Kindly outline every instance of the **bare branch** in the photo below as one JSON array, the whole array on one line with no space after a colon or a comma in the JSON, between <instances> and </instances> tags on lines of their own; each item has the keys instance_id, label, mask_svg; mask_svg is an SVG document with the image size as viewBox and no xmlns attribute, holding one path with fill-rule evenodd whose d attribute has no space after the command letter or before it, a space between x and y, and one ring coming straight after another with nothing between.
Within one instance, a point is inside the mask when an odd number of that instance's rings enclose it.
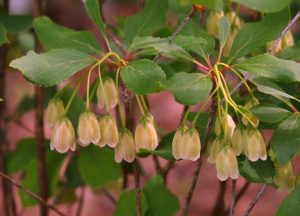
<instances>
[{"instance_id":1,"label":"bare branch","mask_svg":"<svg viewBox=\"0 0 300 216\"><path fill-rule=\"evenodd\" d=\"M259 190L250 204L243 215L244 216L248 216L256 204L262 196L266 190L268 186L269 185L264 184Z\"/></svg>"},{"instance_id":2,"label":"bare branch","mask_svg":"<svg viewBox=\"0 0 300 216\"><path fill-rule=\"evenodd\" d=\"M134 173L135 183L136 199L136 212L137 216L141 216L142 214L141 199L141 195L140 180L139 171L139 167L137 159L135 159L133 163L134 163Z\"/></svg>"},{"instance_id":3,"label":"bare branch","mask_svg":"<svg viewBox=\"0 0 300 216\"><path fill-rule=\"evenodd\" d=\"M0 176L4 179L8 181L15 186L24 192L31 197L35 199L48 209L50 209L54 211L56 213L61 216L67 216L64 214L60 211L54 206L46 202L39 196L32 192L28 189L24 187L18 183L9 176L2 172L0 172Z\"/></svg>"},{"instance_id":4,"label":"bare branch","mask_svg":"<svg viewBox=\"0 0 300 216\"><path fill-rule=\"evenodd\" d=\"M228 215L233 216L234 212L235 201L236 197L236 181L234 178L232 181L232 198L230 208L230 214Z\"/></svg>"}]
</instances>

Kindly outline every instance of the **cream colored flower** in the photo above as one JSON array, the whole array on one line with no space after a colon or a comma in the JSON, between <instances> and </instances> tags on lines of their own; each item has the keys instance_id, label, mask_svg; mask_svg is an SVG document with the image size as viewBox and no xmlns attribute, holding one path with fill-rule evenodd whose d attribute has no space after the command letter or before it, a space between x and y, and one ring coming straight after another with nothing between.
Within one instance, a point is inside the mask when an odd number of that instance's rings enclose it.
<instances>
[{"instance_id":1,"label":"cream colored flower","mask_svg":"<svg viewBox=\"0 0 300 216\"><path fill-rule=\"evenodd\" d=\"M146 115L142 117L135 130L135 139L136 151L138 151L143 148L149 150L155 150L155 149L158 145L158 136L154 125L153 118L151 115L147 114Z\"/></svg>"},{"instance_id":2,"label":"cream colored flower","mask_svg":"<svg viewBox=\"0 0 300 216\"><path fill-rule=\"evenodd\" d=\"M244 129L240 127L236 127L233 134L231 142L232 148L236 156L238 156L242 153L244 146L245 138Z\"/></svg>"},{"instance_id":3,"label":"cream colored flower","mask_svg":"<svg viewBox=\"0 0 300 216\"><path fill-rule=\"evenodd\" d=\"M175 159L181 159L190 160L194 161L200 158L201 145L200 140L199 134L195 128L192 128L187 130L179 129L177 130L173 139L172 146L172 152Z\"/></svg>"},{"instance_id":4,"label":"cream colored flower","mask_svg":"<svg viewBox=\"0 0 300 216\"><path fill-rule=\"evenodd\" d=\"M75 151L75 134L73 126L69 119L65 118L63 118L56 123L54 128L52 132L50 145L50 149L54 151L54 149L60 153L64 153L68 151L69 149L73 151Z\"/></svg>"},{"instance_id":5,"label":"cream colored flower","mask_svg":"<svg viewBox=\"0 0 300 216\"><path fill-rule=\"evenodd\" d=\"M61 99L57 98L56 98L49 100L48 106L46 112L46 121L49 127L53 127L64 115L64 105Z\"/></svg>"},{"instance_id":6,"label":"cream colored flower","mask_svg":"<svg viewBox=\"0 0 300 216\"><path fill-rule=\"evenodd\" d=\"M295 187L295 177L293 173L293 168L291 162L291 161L288 162L284 165L278 164L280 163L276 161L274 164L275 166L275 172L274 183L278 186L278 190L285 190L289 192L293 191Z\"/></svg>"},{"instance_id":7,"label":"cream colored flower","mask_svg":"<svg viewBox=\"0 0 300 216\"><path fill-rule=\"evenodd\" d=\"M98 84L97 91L97 106L101 109L105 107L105 101L104 92L105 94L109 109L113 109L117 104L118 100L117 95L117 88L112 78L106 77L103 82L104 90L103 89L100 83Z\"/></svg>"},{"instance_id":8,"label":"cream colored flower","mask_svg":"<svg viewBox=\"0 0 300 216\"><path fill-rule=\"evenodd\" d=\"M258 159L265 160L267 159L266 146L265 142L260 132L256 129L249 129L244 131L245 133L244 152L247 158L251 161L257 161Z\"/></svg>"},{"instance_id":9,"label":"cream colored flower","mask_svg":"<svg viewBox=\"0 0 300 216\"><path fill-rule=\"evenodd\" d=\"M216 159L218 154L223 148L225 145L225 144L223 139L219 137L215 138L213 142L209 145L207 150L208 154L207 158L207 162L211 164L215 164L216 163Z\"/></svg>"},{"instance_id":10,"label":"cream colored flower","mask_svg":"<svg viewBox=\"0 0 300 216\"><path fill-rule=\"evenodd\" d=\"M128 162L133 162L133 161L135 157L135 150L134 139L132 134L127 128L119 133L120 140L118 144L115 148L115 160L118 164L119 163L123 160L127 161Z\"/></svg>"},{"instance_id":11,"label":"cream colored flower","mask_svg":"<svg viewBox=\"0 0 300 216\"><path fill-rule=\"evenodd\" d=\"M232 118L229 114L226 114L221 116L221 121L218 117L215 123L215 132L217 136L220 136L222 133L226 139L231 139L232 136L236 125Z\"/></svg>"},{"instance_id":12,"label":"cream colored flower","mask_svg":"<svg viewBox=\"0 0 300 216\"><path fill-rule=\"evenodd\" d=\"M87 111L80 115L79 120L77 131L79 142L80 145L83 146L87 146L91 143L96 144L98 143L101 137L100 130L97 118L96 117L93 112Z\"/></svg>"},{"instance_id":13,"label":"cream colored flower","mask_svg":"<svg viewBox=\"0 0 300 216\"><path fill-rule=\"evenodd\" d=\"M117 125L113 117L109 115L105 115L107 116L103 116L99 121L100 128L101 134L101 138L99 143L97 144L101 147L105 147L103 146L107 145L112 148L116 147L119 141L119 138Z\"/></svg>"},{"instance_id":14,"label":"cream colored flower","mask_svg":"<svg viewBox=\"0 0 300 216\"><path fill-rule=\"evenodd\" d=\"M219 153L217 156L216 161L217 178L221 181L224 181L228 179L229 177L233 179L237 179L239 177L239 173L237 161L236 157L231 147L224 147Z\"/></svg>"}]
</instances>

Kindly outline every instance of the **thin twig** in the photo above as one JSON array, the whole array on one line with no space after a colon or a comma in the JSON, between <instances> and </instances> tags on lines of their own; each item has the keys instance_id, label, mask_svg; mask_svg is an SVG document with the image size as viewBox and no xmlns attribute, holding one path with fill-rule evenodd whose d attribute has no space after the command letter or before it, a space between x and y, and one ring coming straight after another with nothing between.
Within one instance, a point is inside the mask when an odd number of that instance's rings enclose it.
<instances>
[{"instance_id":1,"label":"thin twig","mask_svg":"<svg viewBox=\"0 0 300 216\"><path fill-rule=\"evenodd\" d=\"M24 187L18 183L14 181L14 179L4 173L0 172L0 176L4 179L8 181L15 186L31 197L35 199L47 208L52 210L56 213L61 216L65 216L65 214L64 214L60 211L54 206L46 202L39 196L32 192L28 189Z\"/></svg>"},{"instance_id":2,"label":"thin twig","mask_svg":"<svg viewBox=\"0 0 300 216\"><path fill-rule=\"evenodd\" d=\"M246 182L237 194L235 200L235 206L236 206L238 202L239 202L241 198L247 190L251 184L248 182ZM230 211L230 208L227 208L226 213L226 215L228 215Z\"/></svg>"},{"instance_id":3,"label":"thin twig","mask_svg":"<svg viewBox=\"0 0 300 216\"><path fill-rule=\"evenodd\" d=\"M252 201L249 205L244 214L242 215L244 216L248 216L256 204L262 196L266 190L268 186L267 184L264 184L259 190Z\"/></svg>"},{"instance_id":4,"label":"thin twig","mask_svg":"<svg viewBox=\"0 0 300 216\"><path fill-rule=\"evenodd\" d=\"M85 196L85 188L83 187L82 186L81 191L80 197L78 201L79 202L78 207L76 212L76 216L81 216L82 211L83 207L84 200Z\"/></svg>"},{"instance_id":5,"label":"thin twig","mask_svg":"<svg viewBox=\"0 0 300 216\"><path fill-rule=\"evenodd\" d=\"M235 201L236 197L236 181L234 178L232 181L232 198L230 207L230 211L229 215L232 216L233 216L234 212Z\"/></svg>"},{"instance_id":6,"label":"thin twig","mask_svg":"<svg viewBox=\"0 0 300 216\"><path fill-rule=\"evenodd\" d=\"M139 171L139 167L137 159L135 159L134 162L134 173L135 183L136 199L136 214L137 216L141 216L142 215L141 198L140 180Z\"/></svg>"},{"instance_id":7,"label":"thin twig","mask_svg":"<svg viewBox=\"0 0 300 216\"><path fill-rule=\"evenodd\" d=\"M106 189L102 189L103 194L110 200L112 204L116 205L117 204L117 200L113 197L113 195L109 193Z\"/></svg>"},{"instance_id":8,"label":"thin twig","mask_svg":"<svg viewBox=\"0 0 300 216\"><path fill-rule=\"evenodd\" d=\"M281 32L279 37L275 40L271 47L268 49L268 53L271 53L272 51L277 45L282 38L286 33L296 22L299 19L300 15L300 11L298 11L298 12L294 17L288 24L285 29Z\"/></svg>"},{"instance_id":9,"label":"thin twig","mask_svg":"<svg viewBox=\"0 0 300 216\"><path fill-rule=\"evenodd\" d=\"M201 152L201 156L197 161L197 165L195 170L194 173L190 188L187 195L183 209L182 216L187 216L190 204L195 188L200 171L202 165L203 159L203 155L206 149L207 143L208 145L209 138L212 128L213 124L213 120L214 120L217 108L216 99L215 95L214 97L213 95L211 109L210 115L206 126L205 133L205 135L203 143ZM213 90L215 86L215 82L214 85Z\"/></svg>"},{"instance_id":10,"label":"thin twig","mask_svg":"<svg viewBox=\"0 0 300 216\"><path fill-rule=\"evenodd\" d=\"M128 54L127 53L127 52L124 46L117 36L111 31L112 30L107 29L107 32L110 37L110 38L115 44L124 55Z\"/></svg>"},{"instance_id":11,"label":"thin twig","mask_svg":"<svg viewBox=\"0 0 300 216\"><path fill-rule=\"evenodd\" d=\"M226 193L226 181L220 181L219 184L219 190L217 198L215 202L214 207L212 211L211 216L224 216L224 208L225 206L224 197Z\"/></svg>"}]
</instances>

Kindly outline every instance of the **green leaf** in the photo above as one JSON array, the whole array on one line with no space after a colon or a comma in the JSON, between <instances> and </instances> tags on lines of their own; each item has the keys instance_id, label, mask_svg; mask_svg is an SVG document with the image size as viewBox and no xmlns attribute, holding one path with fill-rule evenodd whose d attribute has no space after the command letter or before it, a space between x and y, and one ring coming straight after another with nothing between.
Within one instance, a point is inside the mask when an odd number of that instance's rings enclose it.
<instances>
[{"instance_id":1,"label":"green leaf","mask_svg":"<svg viewBox=\"0 0 300 216\"><path fill-rule=\"evenodd\" d=\"M204 138L206 127L209 117L209 113L207 112L201 112L195 124L197 130L202 140ZM197 113L195 112L190 112L188 116L188 120L191 122L193 121ZM214 133L212 130L212 134Z\"/></svg>"},{"instance_id":2,"label":"green leaf","mask_svg":"<svg viewBox=\"0 0 300 216\"><path fill-rule=\"evenodd\" d=\"M202 57L205 58L207 57L206 48L208 45L205 39L201 37L197 36L193 36L177 35L172 42L177 45L181 47L187 51L191 51L198 54Z\"/></svg>"},{"instance_id":3,"label":"green leaf","mask_svg":"<svg viewBox=\"0 0 300 216\"><path fill-rule=\"evenodd\" d=\"M288 94L281 88L280 88L278 84L268 79L261 77L254 77L250 78L251 82L257 86L258 91L262 92L262 93L270 95L284 102L285 103L290 104L290 100L288 99L292 99L298 101L299 101L298 99L293 96Z\"/></svg>"},{"instance_id":4,"label":"green leaf","mask_svg":"<svg viewBox=\"0 0 300 216\"><path fill-rule=\"evenodd\" d=\"M46 154L46 167L47 173L48 187L48 191L50 196L54 193L58 180L58 176L59 172L63 159L64 155L49 151L49 147ZM27 188L31 191L37 194L39 193L38 184L39 186L38 167L38 162L36 158L37 157L33 157L27 164L24 170L25 174L25 176L22 181L21 184L22 186ZM37 200L29 196L25 193L21 191L19 192L23 207L29 207L38 204Z\"/></svg>"},{"instance_id":5,"label":"green leaf","mask_svg":"<svg viewBox=\"0 0 300 216\"><path fill-rule=\"evenodd\" d=\"M289 82L300 81L300 64L293 61L287 60L283 60L275 57L269 54L263 54L247 59L240 63L233 65L234 68L245 70L249 72L250 73L254 73L260 76L266 77L274 80L280 82Z\"/></svg>"},{"instance_id":6,"label":"green leaf","mask_svg":"<svg viewBox=\"0 0 300 216\"><path fill-rule=\"evenodd\" d=\"M229 62L231 62L235 59L246 55L253 51L254 51L265 45L268 42L278 37L288 22L289 14L288 10L280 11L282 12L267 15L262 21L255 23L248 23L240 30L235 39L232 46L229 58Z\"/></svg>"},{"instance_id":7,"label":"green leaf","mask_svg":"<svg viewBox=\"0 0 300 216\"><path fill-rule=\"evenodd\" d=\"M296 46L291 47L287 47L280 52L278 56L278 57L283 59L299 61L300 59L300 41L299 41L294 45Z\"/></svg>"},{"instance_id":8,"label":"green leaf","mask_svg":"<svg viewBox=\"0 0 300 216\"><path fill-rule=\"evenodd\" d=\"M291 112L283 108L270 104L259 104L251 109L251 111L254 115L258 117L260 121L272 124L275 123L282 121L284 119L291 114Z\"/></svg>"},{"instance_id":9,"label":"green leaf","mask_svg":"<svg viewBox=\"0 0 300 216\"><path fill-rule=\"evenodd\" d=\"M26 79L35 84L43 86L52 86L56 84L65 80L75 73L91 64L96 61L92 57L84 53L75 50L69 49L54 49L42 54L38 54L33 51L29 51L26 55L20 58L13 60L10 64L11 67L18 69L21 71Z\"/></svg>"},{"instance_id":10,"label":"green leaf","mask_svg":"<svg viewBox=\"0 0 300 216\"><path fill-rule=\"evenodd\" d=\"M148 210L146 214L148 216L173 216L179 209L179 204L178 200L166 187L161 176L157 175L150 178L145 185L142 191L143 191L146 197L149 206Z\"/></svg>"},{"instance_id":11,"label":"green leaf","mask_svg":"<svg viewBox=\"0 0 300 216\"><path fill-rule=\"evenodd\" d=\"M164 137L160 142L158 146L155 150L142 149L138 152L138 156L143 157L145 157L151 154L158 156L170 161L175 161L175 158L173 157L172 150L172 144L173 138L175 133L173 131L165 136Z\"/></svg>"},{"instance_id":12,"label":"green leaf","mask_svg":"<svg viewBox=\"0 0 300 216\"><path fill-rule=\"evenodd\" d=\"M127 18L124 25L125 33L125 39L128 44L132 44L131 43L136 36L147 36L151 34L157 30L163 25L165 21L168 3L167 0L146 0L145 5L142 11L135 15Z\"/></svg>"},{"instance_id":13,"label":"green leaf","mask_svg":"<svg viewBox=\"0 0 300 216\"><path fill-rule=\"evenodd\" d=\"M293 158L293 156L299 152L300 150L300 114L296 113L291 115L278 125L278 126L275 130L270 143L276 157L279 163L283 165Z\"/></svg>"},{"instance_id":14,"label":"green leaf","mask_svg":"<svg viewBox=\"0 0 300 216\"><path fill-rule=\"evenodd\" d=\"M134 40L131 45L131 51L140 50L142 49L142 52L137 52L142 54L144 53L153 55L160 54L170 58L181 58L189 61L193 61L193 57L182 48L181 47L171 43L168 39L164 38L154 37L150 36L147 36L143 37L135 37ZM144 50L147 49L146 51Z\"/></svg>"},{"instance_id":15,"label":"green leaf","mask_svg":"<svg viewBox=\"0 0 300 216\"><path fill-rule=\"evenodd\" d=\"M230 27L231 25L227 17L224 16L218 20L218 26L219 36L220 46L222 49L225 45L228 35L230 31Z\"/></svg>"},{"instance_id":16,"label":"green leaf","mask_svg":"<svg viewBox=\"0 0 300 216\"><path fill-rule=\"evenodd\" d=\"M191 73L179 72L174 75L171 79L166 82L166 88L170 91L171 91L175 98L178 102L183 104L190 105L198 103L207 97L211 91L212 85L210 78L203 74L199 73Z\"/></svg>"},{"instance_id":17,"label":"green leaf","mask_svg":"<svg viewBox=\"0 0 300 216\"><path fill-rule=\"evenodd\" d=\"M30 162L32 158L36 157L36 142L34 138L25 138L19 141L18 141L16 145L16 149L11 153L7 164L8 173L10 174L14 174L19 171L23 170Z\"/></svg>"},{"instance_id":18,"label":"green leaf","mask_svg":"<svg viewBox=\"0 0 300 216\"><path fill-rule=\"evenodd\" d=\"M87 53L92 54L100 54L100 48L97 41L91 32L83 31L76 31L59 25L50 20L48 17L43 16L35 19L34 22L34 28L39 40L43 46L45 48L49 50L59 48L69 48Z\"/></svg>"},{"instance_id":19,"label":"green leaf","mask_svg":"<svg viewBox=\"0 0 300 216\"><path fill-rule=\"evenodd\" d=\"M259 160L255 162L252 162L248 160L245 156L241 155L242 156L237 157L238 161L238 165L240 173L240 175L244 177L247 181L257 183L272 184L273 182L273 178L275 174L275 170L272 162L269 158L265 161Z\"/></svg>"},{"instance_id":20,"label":"green leaf","mask_svg":"<svg viewBox=\"0 0 300 216\"><path fill-rule=\"evenodd\" d=\"M5 27L1 24L0 25L0 47L3 43L4 44L9 42L7 36L7 31Z\"/></svg>"},{"instance_id":21,"label":"green leaf","mask_svg":"<svg viewBox=\"0 0 300 216\"><path fill-rule=\"evenodd\" d=\"M102 19L100 10L100 6L98 0L84 0L86 10L89 16L96 25L97 26L99 30L106 39L107 36L105 30L105 25Z\"/></svg>"},{"instance_id":22,"label":"green leaf","mask_svg":"<svg viewBox=\"0 0 300 216\"><path fill-rule=\"evenodd\" d=\"M126 191L122 191L118 200L115 211L113 215L116 216L132 216L136 215L136 194L135 190L124 190ZM143 216L146 215L146 210L147 212L148 206L147 201L144 193L141 190L141 204L142 214Z\"/></svg>"},{"instance_id":23,"label":"green leaf","mask_svg":"<svg viewBox=\"0 0 300 216\"><path fill-rule=\"evenodd\" d=\"M150 60L146 59L140 59L142 60L133 61L128 64L122 68L120 73L123 80L128 88L132 91L137 94L146 94L153 93L158 91L158 86L160 82L161 81L165 80L165 74L163 70L154 62Z\"/></svg>"},{"instance_id":24,"label":"green leaf","mask_svg":"<svg viewBox=\"0 0 300 216\"><path fill-rule=\"evenodd\" d=\"M1 24L6 28L8 32L21 32L30 29L32 26L33 18L30 16L11 15L0 15L0 24Z\"/></svg>"},{"instance_id":25,"label":"green leaf","mask_svg":"<svg viewBox=\"0 0 300 216\"><path fill-rule=\"evenodd\" d=\"M283 201L277 210L276 215L277 216L298 216L300 211L300 185L298 185L293 192L288 195Z\"/></svg>"},{"instance_id":26,"label":"green leaf","mask_svg":"<svg viewBox=\"0 0 300 216\"><path fill-rule=\"evenodd\" d=\"M202 38L206 41L206 45L203 47L203 51L202 53L202 49L198 50L193 50L193 52L195 52L199 54L202 58L207 59L208 59L208 57L213 51L215 47L215 40L212 36L205 32L206 31L201 30L201 26L193 20L190 20L182 30L176 37L174 40L174 43L176 43L176 38L180 36L185 36L198 38Z\"/></svg>"},{"instance_id":27,"label":"green leaf","mask_svg":"<svg viewBox=\"0 0 300 216\"><path fill-rule=\"evenodd\" d=\"M90 145L89 147L83 148L81 150L78 162L79 171L84 182L90 186L94 188L101 188L106 186L109 182L113 181L118 180L121 175L121 166L114 161L114 153L112 149L106 148L101 148L94 145Z\"/></svg>"},{"instance_id":28,"label":"green leaf","mask_svg":"<svg viewBox=\"0 0 300 216\"><path fill-rule=\"evenodd\" d=\"M267 13L280 11L287 7L290 4L291 0L233 0L233 2L235 2L250 8L256 10Z\"/></svg>"}]
</instances>

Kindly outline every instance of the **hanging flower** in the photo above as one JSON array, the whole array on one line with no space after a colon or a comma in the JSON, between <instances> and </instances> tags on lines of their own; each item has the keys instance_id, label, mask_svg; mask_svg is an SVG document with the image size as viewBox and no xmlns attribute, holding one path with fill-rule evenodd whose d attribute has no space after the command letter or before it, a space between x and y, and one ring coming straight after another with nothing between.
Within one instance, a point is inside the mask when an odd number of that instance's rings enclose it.
<instances>
[{"instance_id":1,"label":"hanging flower","mask_svg":"<svg viewBox=\"0 0 300 216\"><path fill-rule=\"evenodd\" d=\"M105 97L106 97L108 108L111 109L115 108L118 102L117 95L117 88L112 78L106 77L103 82L103 87L99 82L97 89L97 106L101 109L105 107Z\"/></svg>"},{"instance_id":2,"label":"hanging flower","mask_svg":"<svg viewBox=\"0 0 300 216\"><path fill-rule=\"evenodd\" d=\"M55 150L54 149L60 153L64 153L68 151L69 149L73 151L75 151L75 146L76 148L75 141L75 134L74 129L72 124L68 118L63 118L56 123L54 129L53 129L51 138L50 147L51 150Z\"/></svg>"},{"instance_id":3,"label":"hanging flower","mask_svg":"<svg viewBox=\"0 0 300 216\"><path fill-rule=\"evenodd\" d=\"M123 160L124 160L127 162L133 162L133 161L135 157L135 150L134 139L132 133L127 129L123 129L119 134L120 140L118 144L115 148L115 161L119 163Z\"/></svg>"},{"instance_id":4,"label":"hanging flower","mask_svg":"<svg viewBox=\"0 0 300 216\"><path fill-rule=\"evenodd\" d=\"M114 119L114 118L109 115L107 115L100 118L99 122L101 134L101 138L99 143L98 141L98 145L101 147L105 147L103 146L107 145L112 148L116 147L119 141L118 130L117 125Z\"/></svg>"},{"instance_id":5,"label":"hanging flower","mask_svg":"<svg viewBox=\"0 0 300 216\"><path fill-rule=\"evenodd\" d=\"M158 138L154 124L153 116L150 114L145 114L141 119L138 124L135 131L135 138L136 150L139 151L139 149L143 149L142 148L150 150L155 150L155 149L158 145Z\"/></svg>"},{"instance_id":6,"label":"hanging flower","mask_svg":"<svg viewBox=\"0 0 300 216\"><path fill-rule=\"evenodd\" d=\"M49 100L48 106L46 112L46 122L48 125L48 126L52 128L64 115L64 110L65 112L64 105L61 99L57 98L56 98Z\"/></svg>"},{"instance_id":7,"label":"hanging flower","mask_svg":"<svg viewBox=\"0 0 300 216\"><path fill-rule=\"evenodd\" d=\"M237 179L239 177L239 173L237 161L236 157L231 147L226 146L228 147L224 147L218 154L216 159L216 163L217 177L220 181L224 181L228 179L229 177L233 179Z\"/></svg>"},{"instance_id":8,"label":"hanging flower","mask_svg":"<svg viewBox=\"0 0 300 216\"><path fill-rule=\"evenodd\" d=\"M247 158L251 161L257 161L258 159L265 160L267 159L266 146L265 142L260 132L256 129L250 129L243 131L245 132L244 147L244 152Z\"/></svg>"},{"instance_id":9,"label":"hanging flower","mask_svg":"<svg viewBox=\"0 0 300 216\"><path fill-rule=\"evenodd\" d=\"M97 118L96 118L95 114L89 111L86 111L80 115L79 120L77 131L78 135L79 143L81 146L87 146L91 143L96 144L98 143L101 137L100 130Z\"/></svg>"},{"instance_id":10,"label":"hanging flower","mask_svg":"<svg viewBox=\"0 0 300 216\"><path fill-rule=\"evenodd\" d=\"M217 136L221 136L219 135L223 134L225 138L230 140L233 134L234 130L236 126L236 125L232 118L229 114L225 114L221 116L221 119L218 117L215 123L215 132Z\"/></svg>"},{"instance_id":11,"label":"hanging flower","mask_svg":"<svg viewBox=\"0 0 300 216\"><path fill-rule=\"evenodd\" d=\"M279 162L275 161L274 166L275 164L275 172L274 183L278 186L278 190L285 190L289 192L293 191L295 187L295 177L293 173L293 168L290 160L285 165L281 165Z\"/></svg>"},{"instance_id":12,"label":"hanging flower","mask_svg":"<svg viewBox=\"0 0 300 216\"><path fill-rule=\"evenodd\" d=\"M231 145L234 152L236 156L239 156L243 151L245 139L244 129L240 127L236 127L232 136Z\"/></svg>"}]
</instances>

